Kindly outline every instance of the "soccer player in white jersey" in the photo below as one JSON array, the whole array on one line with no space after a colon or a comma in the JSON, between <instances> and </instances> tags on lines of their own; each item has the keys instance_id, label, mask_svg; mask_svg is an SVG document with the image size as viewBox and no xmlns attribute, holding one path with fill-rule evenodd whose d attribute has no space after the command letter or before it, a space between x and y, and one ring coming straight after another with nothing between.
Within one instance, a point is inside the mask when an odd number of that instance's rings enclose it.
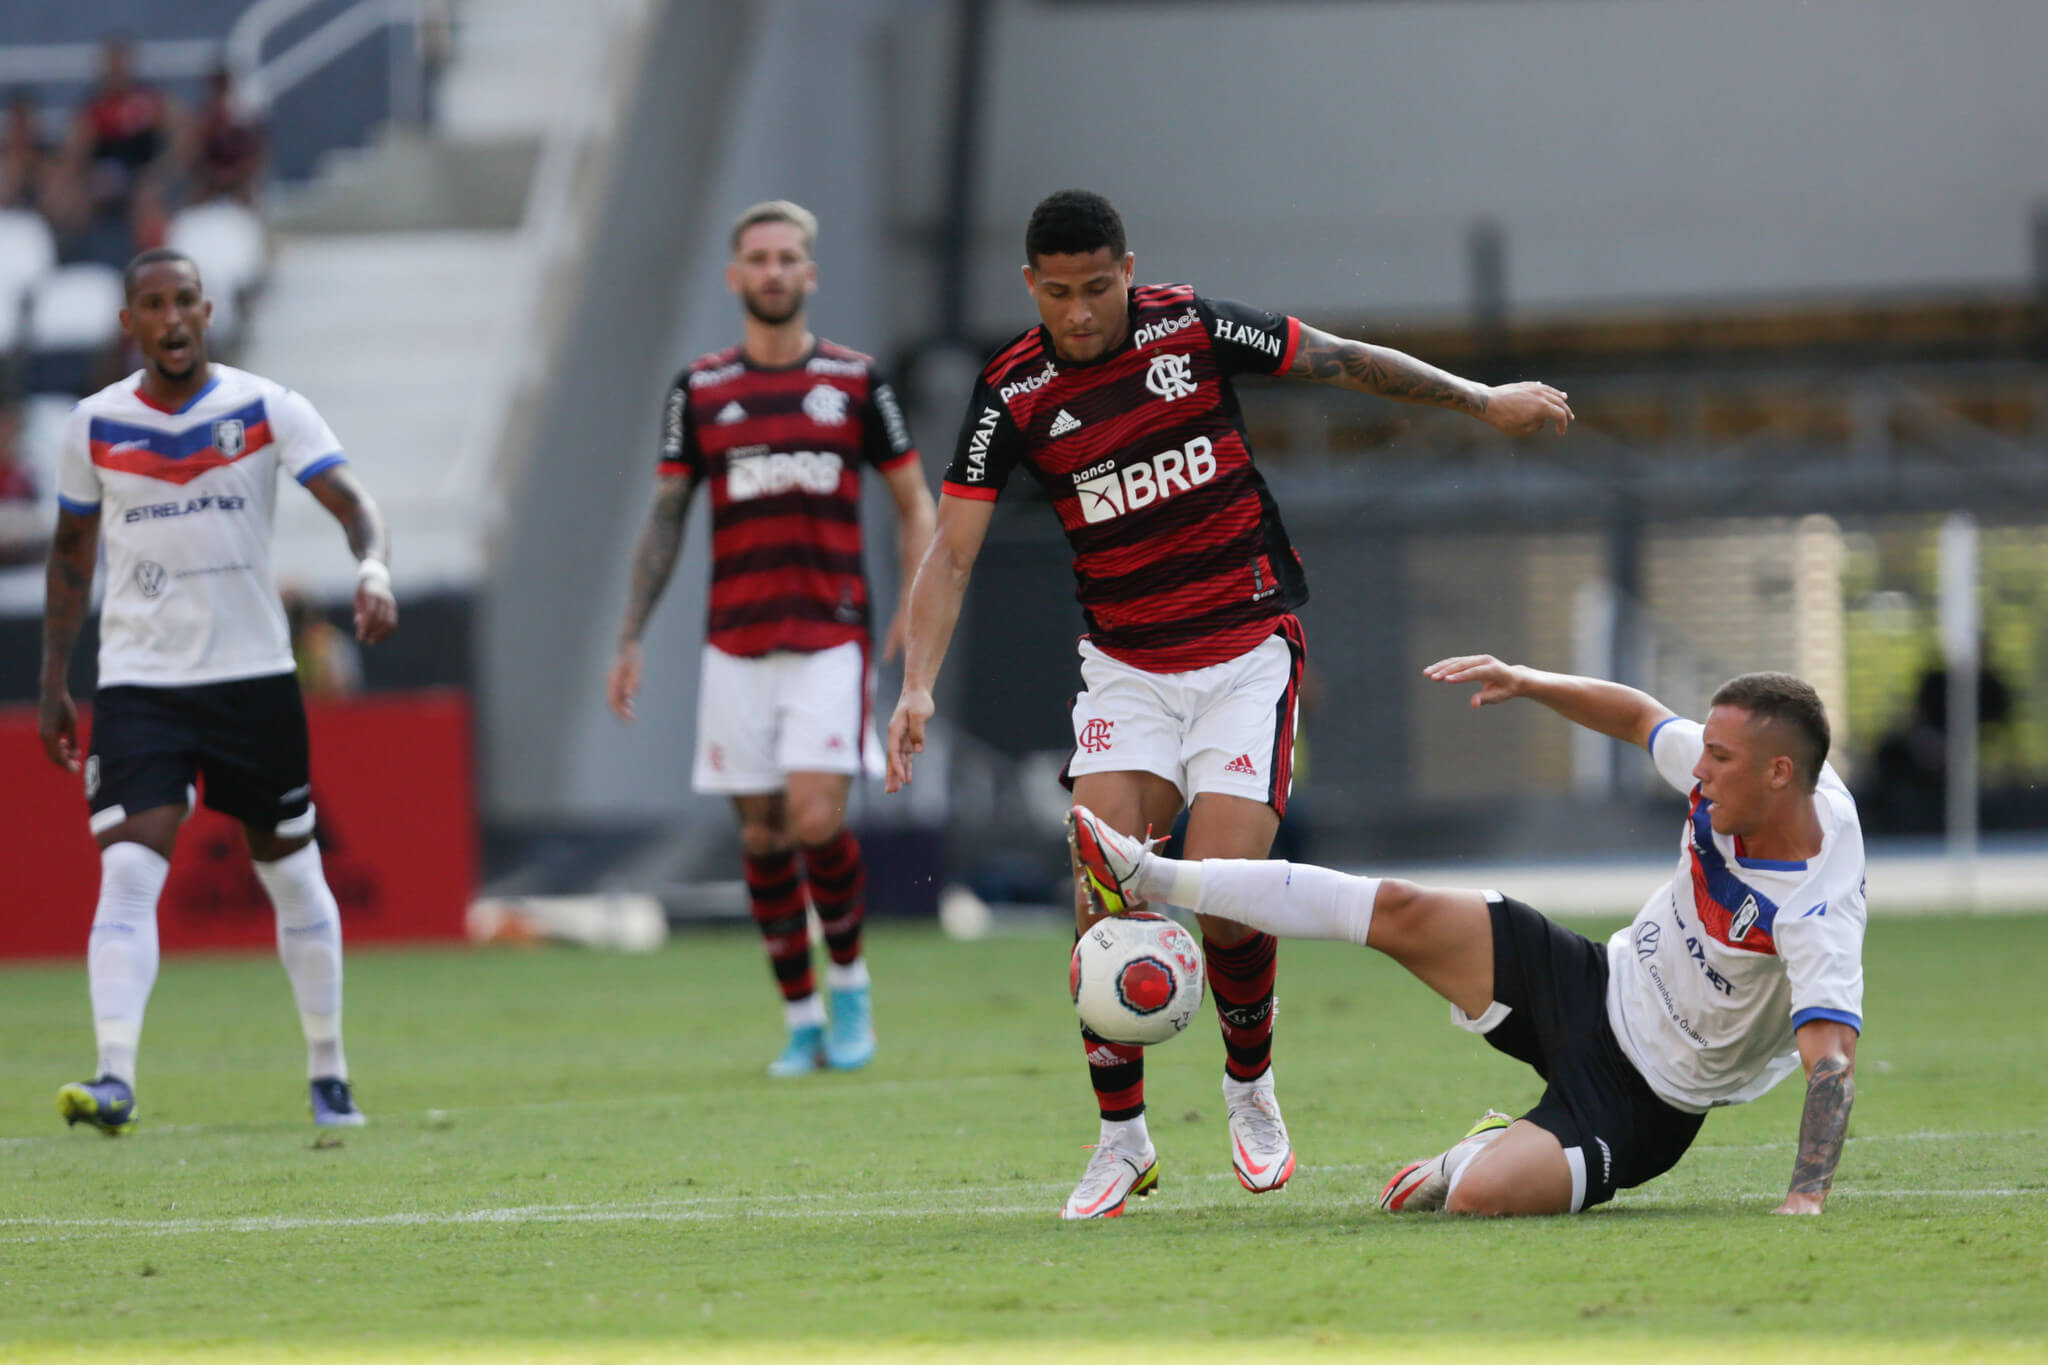
<instances>
[{"instance_id":1,"label":"soccer player in white jersey","mask_svg":"<svg viewBox=\"0 0 2048 1365\"><path fill-rule=\"evenodd\" d=\"M135 1067L145 1009L158 969L157 903L198 781L207 805L242 822L257 874L276 910L279 952L294 992L307 1045L311 1114L320 1126L360 1126L341 1040L341 921L313 836L306 726L282 605L272 577L269 542L279 467L303 484L341 524L359 564L354 610L357 639L374 644L396 628L386 528L372 500L348 469L338 441L307 399L269 380L207 360L208 303L196 265L182 253L158 248L138 255L126 270L122 329L143 356L143 369L78 403L65 429L58 484L60 511L49 559L40 709L40 736L51 761L81 776L103 868L87 960L99 1056L95 1079L60 1088L59 1113L115 1136L136 1126ZM66 680L102 541L107 553L91 751L81 758L76 710Z\"/></svg>"},{"instance_id":2,"label":"soccer player in white jersey","mask_svg":"<svg viewBox=\"0 0 2048 1365\"><path fill-rule=\"evenodd\" d=\"M1399 1170L1380 1197L1383 1209L1504 1215L1579 1212L1671 1169L1691 1143L1710 1108L1756 1099L1801 1064L1808 1080L1794 1171L1779 1213L1819 1214L1839 1159L1853 1096L1854 1053L1862 1022L1862 945L1866 919L1863 844L1854 800L1826 759L1830 727L1812 687L1784 673L1743 674L1716 691L1705 724L1678 718L1649 695L1621 685L1469 656L1442 660L1425 671L1435 681L1479 684L1475 707L1525 696L1596 732L1646 746L1660 774L1689 799L1676 872L1605 945L1565 929L1499 892L1435 889L1276 861L1174 861L1158 857L1080 807L1069 819L1077 859L1106 903L1151 898L1238 920L1279 936L1348 940L1383 951L1452 1003L1452 1021L1534 1068L1549 1083L1537 1105L1517 1121L1491 1112L1448 1151Z\"/></svg>"}]
</instances>

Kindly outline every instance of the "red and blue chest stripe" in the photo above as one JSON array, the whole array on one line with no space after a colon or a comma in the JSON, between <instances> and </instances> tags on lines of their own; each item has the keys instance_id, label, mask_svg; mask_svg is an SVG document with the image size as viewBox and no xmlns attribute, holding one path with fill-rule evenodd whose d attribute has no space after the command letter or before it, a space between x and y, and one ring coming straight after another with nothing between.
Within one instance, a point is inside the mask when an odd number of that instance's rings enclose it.
<instances>
[{"instance_id":1,"label":"red and blue chest stripe","mask_svg":"<svg viewBox=\"0 0 2048 1365\"><path fill-rule=\"evenodd\" d=\"M1772 935L1778 904L1737 875L1715 841L1710 821L1711 802L1703 798L1696 787L1692 794L1689 822L1689 849L1696 908L1706 932L1718 942L1732 949L1776 956L1776 946Z\"/></svg>"},{"instance_id":2,"label":"red and blue chest stripe","mask_svg":"<svg viewBox=\"0 0 2048 1365\"><path fill-rule=\"evenodd\" d=\"M264 403L259 399L236 411L205 418L180 431L167 431L97 416L91 419L88 435L91 460L99 467L182 485L211 470L237 462L267 447L272 439Z\"/></svg>"}]
</instances>

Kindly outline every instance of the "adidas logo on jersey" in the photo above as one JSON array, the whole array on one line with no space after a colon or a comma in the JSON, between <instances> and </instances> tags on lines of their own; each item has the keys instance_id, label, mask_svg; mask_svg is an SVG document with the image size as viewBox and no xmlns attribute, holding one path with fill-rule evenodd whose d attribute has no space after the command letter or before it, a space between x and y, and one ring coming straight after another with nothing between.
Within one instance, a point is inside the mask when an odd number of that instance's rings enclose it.
<instances>
[{"instance_id":1,"label":"adidas logo on jersey","mask_svg":"<svg viewBox=\"0 0 2048 1365\"><path fill-rule=\"evenodd\" d=\"M1051 426L1049 434L1051 438L1058 438L1081 428L1082 423L1063 407L1057 414Z\"/></svg>"},{"instance_id":2,"label":"adidas logo on jersey","mask_svg":"<svg viewBox=\"0 0 2048 1365\"><path fill-rule=\"evenodd\" d=\"M1247 754L1242 754L1225 766L1224 771L1227 773L1257 777L1259 772Z\"/></svg>"},{"instance_id":3,"label":"adidas logo on jersey","mask_svg":"<svg viewBox=\"0 0 2048 1365\"><path fill-rule=\"evenodd\" d=\"M746 420L747 414L743 407L736 401L730 401L716 416L715 423L723 425L733 424Z\"/></svg>"}]
</instances>

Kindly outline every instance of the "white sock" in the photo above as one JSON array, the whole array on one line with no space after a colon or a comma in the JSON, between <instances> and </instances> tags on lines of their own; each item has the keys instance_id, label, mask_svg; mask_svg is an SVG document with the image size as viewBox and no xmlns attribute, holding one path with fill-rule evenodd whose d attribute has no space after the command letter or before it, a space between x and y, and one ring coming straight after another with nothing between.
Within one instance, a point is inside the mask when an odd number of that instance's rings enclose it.
<instances>
[{"instance_id":1,"label":"white sock","mask_svg":"<svg viewBox=\"0 0 2048 1365\"><path fill-rule=\"evenodd\" d=\"M1343 940L1365 945L1381 879L1352 876L1316 866L1273 860L1227 860L1177 861L1149 854L1141 867L1136 889L1148 899L1159 899L1286 938Z\"/></svg>"},{"instance_id":2,"label":"white sock","mask_svg":"<svg viewBox=\"0 0 2048 1365\"><path fill-rule=\"evenodd\" d=\"M319 847L311 842L296 852L270 863L257 862L254 868L276 911L278 952L291 983L308 1046L308 1078L334 1077L346 1080L348 1075L341 1034L342 992L342 940L338 906L325 879Z\"/></svg>"},{"instance_id":3,"label":"white sock","mask_svg":"<svg viewBox=\"0 0 2048 1365\"><path fill-rule=\"evenodd\" d=\"M1144 1114L1140 1113L1136 1117L1125 1120L1101 1120L1099 1145L1113 1147L1120 1151L1138 1154L1151 1150L1152 1146Z\"/></svg>"},{"instance_id":4,"label":"white sock","mask_svg":"<svg viewBox=\"0 0 2048 1365\"><path fill-rule=\"evenodd\" d=\"M102 877L88 951L89 982L99 1057L96 1076L112 1076L133 1087L143 1018L160 962L156 906L168 873L168 860L138 842L117 842L101 851Z\"/></svg>"},{"instance_id":5,"label":"white sock","mask_svg":"<svg viewBox=\"0 0 2048 1365\"><path fill-rule=\"evenodd\" d=\"M1481 1141L1462 1141L1446 1152L1443 1157L1444 1169L1447 1178L1446 1199L1455 1190L1474 1158L1489 1147L1506 1129L1494 1130Z\"/></svg>"},{"instance_id":6,"label":"white sock","mask_svg":"<svg viewBox=\"0 0 2048 1365\"><path fill-rule=\"evenodd\" d=\"M799 1000L786 1000L784 1006L786 1027L792 1031L802 1027L816 1026L821 1027L825 1024L824 1004L815 992Z\"/></svg>"},{"instance_id":7,"label":"white sock","mask_svg":"<svg viewBox=\"0 0 2048 1365\"><path fill-rule=\"evenodd\" d=\"M851 963L843 965L833 962L827 964L826 971L826 981L829 990L835 993L869 988L871 981L864 954Z\"/></svg>"}]
</instances>

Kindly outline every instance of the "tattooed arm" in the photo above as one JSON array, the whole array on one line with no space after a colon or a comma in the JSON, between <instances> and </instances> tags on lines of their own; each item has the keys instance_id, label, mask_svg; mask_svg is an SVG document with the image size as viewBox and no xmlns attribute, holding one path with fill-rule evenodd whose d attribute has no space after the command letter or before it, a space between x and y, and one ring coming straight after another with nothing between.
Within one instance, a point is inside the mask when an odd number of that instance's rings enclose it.
<instances>
[{"instance_id":1,"label":"tattooed arm","mask_svg":"<svg viewBox=\"0 0 2048 1365\"><path fill-rule=\"evenodd\" d=\"M1820 1214L1841 1154L1853 1098L1854 1055L1858 1034L1846 1023L1816 1018L1798 1027L1797 1038L1807 1076L1807 1094L1801 1122L1797 1157L1786 1200L1774 1211L1781 1214Z\"/></svg>"},{"instance_id":2,"label":"tattooed arm","mask_svg":"<svg viewBox=\"0 0 2048 1365\"><path fill-rule=\"evenodd\" d=\"M91 583L95 571L100 520L98 510L82 514L61 508L48 557L39 716L40 739L51 761L75 773L80 767L76 708L67 688L70 659L89 607Z\"/></svg>"},{"instance_id":3,"label":"tattooed arm","mask_svg":"<svg viewBox=\"0 0 2048 1365\"><path fill-rule=\"evenodd\" d=\"M1511 435L1532 435L1553 421L1562 434L1573 416L1562 391L1534 381L1492 387L1456 376L1396 350L1336 336L1302 324L1296 357L1286 373L1396 400L1443 407L1471 415Z\"/></svg>"},{"instance_id":4,"label":"tattooed arm","mask_svg":"<svg viewBox=\"0 0 2048 1365\"><path fill-rule=\"evenodd\" d=\"M650 615L668 583L680 551L686 517L697 481L689 474L665 474L658 480L656 498L634 550L630 588L616 656L607 683L608 705L623 721L634 719L634 699L639 689L642 661L640 640Z\"/></svg>"},{"instance_id":5,"label":"tattooed arm","mask_svg":"<svg viewBox=\"0 0 2048 1365\"><path fill-rule=\"evenodd\" d=\"M353 604L357 641L374 644L389 636L396 627L398 618L397 605L389 584L390 545L388 529L380 511L367 490L344 465L336 465L316 476L305 486L343 528L350 551L358 559L359 573Z\"/></svg>"}]
</instances>

